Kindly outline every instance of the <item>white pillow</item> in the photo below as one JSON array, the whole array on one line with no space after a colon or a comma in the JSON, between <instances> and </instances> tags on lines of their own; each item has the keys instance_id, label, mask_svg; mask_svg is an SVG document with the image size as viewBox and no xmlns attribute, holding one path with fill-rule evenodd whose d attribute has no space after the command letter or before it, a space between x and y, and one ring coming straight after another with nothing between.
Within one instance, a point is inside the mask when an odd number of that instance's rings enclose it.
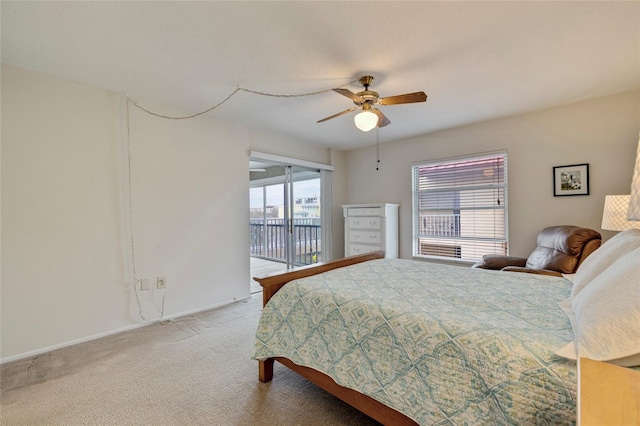
<instances>
[{"instance_id":1,"label":"white pillow","mask_svg":"<svg viewBox=\"0 0 640 426\"><path fill-rule=\"evenodd\" d=\"M573 321L575 340L555 353L573 360L578 356L603 361L607 361L624 366L633 366L640 365L640 247L620 257L616 262L593 279L572 301L571 306L575 317Z\"/></svg>"},{"instance_id":2,"label":"white pillow","mask_svg":"<svg viewBox=\"0 0 640 426\"><path fill-rule=\"evenodd\" d=\"M635 249L640 247L640 229L631 229L619 233L604 243L601 247L597 249L586 258L579 267L574 277L571 297L573 298L589 284L594 279L608 267L626 254Z\"/></svg>"}]
</instances>

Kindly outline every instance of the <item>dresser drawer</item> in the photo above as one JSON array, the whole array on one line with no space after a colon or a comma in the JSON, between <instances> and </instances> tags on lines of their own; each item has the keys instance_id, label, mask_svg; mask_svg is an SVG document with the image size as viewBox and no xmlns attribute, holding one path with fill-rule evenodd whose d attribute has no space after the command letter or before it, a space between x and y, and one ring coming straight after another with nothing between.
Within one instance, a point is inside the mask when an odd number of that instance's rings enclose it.
<instances>
[{"instance_id":1,"label":"dresser drawer","mask_svg":"<svg viewBox=\"0 0 640 426\"><path fill-rule=\"evenodd\" d=\"M345 255L349 256L368 253L380 250L382 250L382 246L379 244L374 245L372 244L349 244L349 252Z\"/></svg>"},{"instance_id":2,"label":"dresser drawer","mask_svg":"<svg viewBox=\"0 0 640 426\"><path fill-rule=\"evenodd\" d=\"M349 233L348 238L351 243L374 244L380 245L382 240L382 234L380 231L376 231L358 230L352 229Z\"/></svg>"},{"instance_id":3,"label":"dresser drawer","mask_svg":"<svg viewBox=\"0 0 640 426\"><path fill-rule=\"evenodd\" d=\"M350 229L381 229L382 218L378 217L349 217L347 222Z\"/></svg>"},{"instance_id":4,"label":"dresser drawer","mask_svg":"<svg viewBox=\"0 0 640 426\"><path fill-rule=\"evenodd\" d=\"M348 208L347 216L381 216L381 207L355 207L353 208Z\"/></svg>"}]
</instances>

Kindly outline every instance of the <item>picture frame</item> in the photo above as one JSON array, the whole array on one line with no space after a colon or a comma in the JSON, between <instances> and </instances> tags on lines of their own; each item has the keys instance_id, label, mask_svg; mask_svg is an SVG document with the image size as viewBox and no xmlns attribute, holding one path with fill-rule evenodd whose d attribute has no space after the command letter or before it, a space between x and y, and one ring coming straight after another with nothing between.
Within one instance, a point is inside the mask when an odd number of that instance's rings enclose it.
<instances>
[{"instance_id":1,"label":"picture frame","mask_svg":"<svg viewBox=\"0 0 640 426\"><path fill-rule=\"evenodd\" d=\"M553 167L554 196L564 196L585 195L589 195L589 166L589 163L560 166Z\"/></svg>"}]
</instances>

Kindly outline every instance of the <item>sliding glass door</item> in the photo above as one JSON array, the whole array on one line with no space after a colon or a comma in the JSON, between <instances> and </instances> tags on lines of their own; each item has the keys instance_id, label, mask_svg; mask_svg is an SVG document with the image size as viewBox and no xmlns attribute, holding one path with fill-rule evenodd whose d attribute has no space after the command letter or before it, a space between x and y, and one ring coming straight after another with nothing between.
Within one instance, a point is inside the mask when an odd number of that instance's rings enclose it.
<instances>
[{"instance_id":1,"label":"sliding glass door","mask_svg":"<svg viewBox=\"0 0 640 426\"><path fill-rule=\"evenodd\" d=\"M321 174L319 170L301 166L253 160L250 169L250 255L270 261L285 263L287 269L319 262L322 258L322 239Z\"/></svg>"}]
</instances>

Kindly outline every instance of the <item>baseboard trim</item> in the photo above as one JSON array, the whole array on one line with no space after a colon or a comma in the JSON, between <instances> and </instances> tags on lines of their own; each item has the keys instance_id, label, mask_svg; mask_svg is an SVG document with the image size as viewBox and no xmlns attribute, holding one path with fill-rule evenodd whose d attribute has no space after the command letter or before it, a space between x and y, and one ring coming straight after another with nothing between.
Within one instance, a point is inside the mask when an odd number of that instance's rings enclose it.
<instances>
[{"instance_id":1,"label":"baseboard trim","mask_svg":"<svg viewBox=\"0 0 640 426\"><path fill-rule=\"evenodd\" d=\"M116 329L58 344L45 347L35 350L11 356L0 358L0 365L15 361L22 360L60 349L95 340L116 334L158 323L160 319L150 320L150 321L134 324ZM251 295L244 298L236 298L218 303L197 308L192 310L186 311L163 317L162 321L175 319L205 311L216 309L246 300L250 299Z\"/></svg>"}]
</instances>

